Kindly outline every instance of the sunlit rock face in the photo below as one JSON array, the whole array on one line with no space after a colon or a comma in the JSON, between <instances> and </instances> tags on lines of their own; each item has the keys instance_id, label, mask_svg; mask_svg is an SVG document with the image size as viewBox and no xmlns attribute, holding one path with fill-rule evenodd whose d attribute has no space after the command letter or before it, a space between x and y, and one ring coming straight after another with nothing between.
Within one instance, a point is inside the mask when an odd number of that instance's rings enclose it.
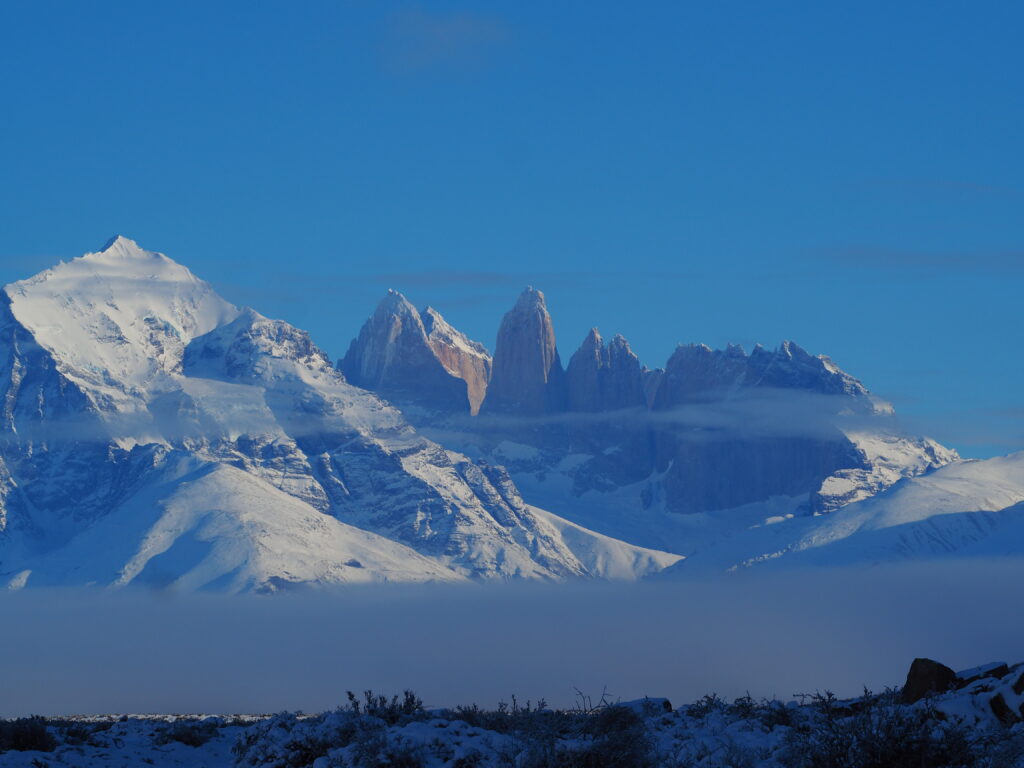
<instances>
[{"instance_id":1,"label":"sunlit rock face","mask_svg":"<svg viewBox=\"0 0 1024 768\"><path fill-rule=\"evenodd\" d=\"M339 367L351 383L374 391L396 402L414 401L425 406L448 412L470 411L467 383L449 371L434 350L419 312L400 293L389 291L351 345Z\"/></svg>"},{"instance_id":2,"label":"sunlit rock face","mask_svg":"<svg viewBox=\"0 0 1024 768\"><path fill-rule=\"evenodd\" d=\"M6 287L0 297L0 586L25 587L84 584L226 591L273 591L313 584L576 578L638 578L677 562L679 556L645 549L599 535L525 503L505 469L461 455L423 436L385 399L347 380L305 331L228 303L179 263L117 237L100 250ZM463 371L480 399L489 361L485 352L428 311L428 322L398 294L389 294L357 340L347 367L354 379L432 404L437 412L470 416L472 404Z\"/></svg>"},{"instance_id":3,"label":"sunlit rock face","mask_svg":"<svg viewBox=\"0 0 1024 768\"><path fill-rule=\"evenodd\" d=\"M425 385L392 395L414 406L409 417L425 426L438 427L452 444L509 466L521 484L540 486L543 500L556 483L569 504L592 493L615 496L620 509L661 510L678 513L719 512L780 497L798 498L803 514L825 512L880 491L902 477L928 471L956 459L956 454L929 440L893 433L883 420L892 410L825 356L811 354L788 340L772 351L758 346L749 354L735 344L718 351L699 344L679 345L662 369L646 369L620 334L605 342L596 328L589 332L563 372L557 348L555 330L543 293L530 287L501 321L488 386L482 388L483 367L475 361L452 361L453 353L434 353L475 392L486 389L479 417L451 422L432 404L436 397ZM447 339L459 333L422 313L427 340L442 326ZM387 396L388 387L367 381L367 385Z\"/></svg>"},{"instance_id":4,"label":"sunlit rock face","mask_svg":"<svg viewBox=\"0 0 1024 768\"><path fill-rule=\"evenodd\" d=\"M481 411L486 414L506 414L531 417L563 412L566 405L566 385L564 373L557 349L553 324L547 309L543 293L530 287L521 294L516 304L503 318L496 342L491 381Z\"/></svg>"},{"instance_id":5,"label":"sunlit rock face","mask_svg":"<svg viewBox=\"0 0 1024 768\"><path fill-rule=\"evenodd\" d=\"M492 360L486 348L481 344L471 339L447 323L441 314L431 307L427 307L421 314L429 345L437 359L449 374L463 380L466 384L469 411L473 416L478 413L485 397L491 376Z\"/></svg>"}]
</instances>

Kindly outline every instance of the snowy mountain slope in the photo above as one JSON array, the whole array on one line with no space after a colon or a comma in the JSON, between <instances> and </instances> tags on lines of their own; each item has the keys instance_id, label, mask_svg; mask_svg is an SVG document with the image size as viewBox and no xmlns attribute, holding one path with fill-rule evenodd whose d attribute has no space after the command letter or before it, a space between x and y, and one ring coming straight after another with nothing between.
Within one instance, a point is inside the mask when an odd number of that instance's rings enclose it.
<instances>
[{"instance_id":1,"label":"snowy mountain slope","mask_svg":"<svg viewBox=\"0 0 1024 768\"><path fill-rule=\"evenodd\" d=\"M247 590L276 590L289 585L351 583L386 581L464 581L464 577L396 542L346 524L324 514L252 474L225 464L202 462L190 456L169 456L158 482L152 482L57 551L21 563L20 574L35 586L67 584L131 584L189 590L210 589L232 592Z\"/></svg>"},{"instance_id":2,"label":"snowy mountain slope","mask_svg":"<svg viewBox=\"0 0 1024 768\"><path fill-rule=\"evenodd\" d=\"M557 531L557 535L571 547L574 553L588 572L608 579L629 580L657 573L681 560L678 556L654 549L639 547L623 547L621 540L595 533L575 523L536 507L530 507L530 511L544 524Z\"/></svg>"},{"instance_id":3,"label":"snowy mountain slope","mask_svg":"<svg viewBox=\"0 0 1024 768\"><path fill-rule=\"evenodd\" d=\"M998 537L1004 524L1019 524L1020 503L1024 501L1024 451L1006 456L980 461L959 462L924 476L905 479L885 492L846 507L822 519L821 523L798 540L791 549L803 559L832 562L847 561L875 561L954 554L990 537ZM1019 539L1009 550L1019 555L1024 553L1024 539Z\"/></svg>"},{"instance_id":4,"label":"snowy mountain slope","mask_svg":"<svg viewBox=\"0 0 1024 768\"><path fill-rule=\"evenodd\" d=\"M948 465L923 476L906 478L874 496L820 516L779 516L749 520L665 572L665 577L685 577L755 568L826 568L949 558L1024 557L1024 451L1007 456L980 461L965 461Z\"/></svg>"},{"instance_id":5,"label":"snowy mountain slope","mask_svg":"<svg viewBox=\"0 0 1024 768\"><path fill-rule=\"evenodd\" d=\"M248 309L233 322L194 341L185 354L184 371L190 376L222 377L238 384L263 387L267 405L307 460L310 474L325 492L319 506L342 519L389 536L443 562L476 575L496 574L548 578L589 573L554 530L545 528L521 500L513 485L500 469L475 464L424 439L402 420L400 414L371 394L347 384L322 354L309 346L308 337L284 323L267 319Z\"/></svg>"},{"instance_id":6,"label":"snowy mountain slope","mask_svg":"<svg viewBox=\"0 0 1024 768\"><path fill-rule=\"evenodd\" d=\"M816 512L823 513L869 497L893 485L902 478L918 476L960 460L958 453L926 437L913 437L879 428L873 431L862 429L843 430L845 435L863 458L863 468L838 470L825 479L812 498L811 505Z\"/></svg>"},{"instance_id":7,"label":"snowy mountain slope","mask_svg":"<svg viewBox=\"0 0 1024 768\"><path fill-rule=\"evenodd\" d=\"M232 319L239 311L214 293L213 288L164 255L142 249L125 237L115 237L100 252L90 253L5 287L12 315L54 359L61 374L81 389L100 413L134 411L151 390L162 387L164 376L179 372L183 350L190 340Z\"/></svg>"},{"instance_id":8,"label":"snowy mountain slope","mask_svg":"<svg viewBox=\"0 0 1024 768\"><path fill-rule=\"evenodd\" d=\"M17 583L124 583L151 578L150 560L160 561L161 581L191 588L268 588L294 582L495 578L557 578L614 575L633 578L678 560L577 530L565 541L559 528L524 504L502 469L475 463L420 436L397 411L375 395L350 385L303 331L220 300L210 287L170 260L118 237L105 249L6 288L7 313L0 316L0 372L5 410L0 457L0 572ZM596 547L637 569L609 568L592 556Z\"/></svg>"}]
</instances>

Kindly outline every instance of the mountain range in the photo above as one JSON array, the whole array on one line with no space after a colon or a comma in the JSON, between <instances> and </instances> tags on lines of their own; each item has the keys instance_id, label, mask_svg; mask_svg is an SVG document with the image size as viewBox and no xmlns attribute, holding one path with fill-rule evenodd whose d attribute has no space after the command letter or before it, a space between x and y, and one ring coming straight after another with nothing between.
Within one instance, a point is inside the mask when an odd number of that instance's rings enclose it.
<instances>
[{"instance_id":1,"label":"mountain range","mask_svg":"<svg viewBox=\"0 0 1024 768\"><path fill-rule=\"evenodd\" d=\"M557 580L666 578L788 563L823 565L992 552L1019 554L1024 543L1024 456L963 462L953 450L901 430L891 408L829 360L787 341L775 350L680 345L663 368L645 368L621 335L606 343L594 328L563 367L543 293L528 287L501 322L493 355L429 307L420 312L399 293L390 290L340 360L332 361L303 330L231 304L180 264L118 236L104 248L5 287L0 296L0 578L11 587L81 584L238 591L377 581Z\"/></svg>"}]
</instances>

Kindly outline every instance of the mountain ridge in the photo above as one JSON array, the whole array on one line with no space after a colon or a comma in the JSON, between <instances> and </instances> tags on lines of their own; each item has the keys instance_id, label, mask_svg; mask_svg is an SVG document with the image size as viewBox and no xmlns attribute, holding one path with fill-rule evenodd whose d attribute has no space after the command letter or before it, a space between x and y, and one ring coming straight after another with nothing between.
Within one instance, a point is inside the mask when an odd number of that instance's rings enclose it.
<instances>
[{"instance_id":1,"label":"mountain ridge","mask_svg":"<svg viewBox=\"0 0 1024 768\"><path fill-rule=\"evenodd\" d=\"M890 407L824 355L813 355L788 340L774 350L680 344L661 369L646 369L620 334L607 341L593 328L563 367L544 293L529 287L503 317L494 356L428 306L418 311L400 292L389 291L340 361L332 361L305 331L226 301L183 265L119 236L105 248L4 287L0 302L0 579L15 587L85 583L234 591L278 591L308 585L386 581L544 580L665 578L812 562L822 568L832 556L860 565L895 557L920 558L999 549L991 543L1000 530L1016 542L1023 500L1018 461L965 462L935 441L901 432ZM921 515L917 487L979 500L945 515ZM904 516L901 523L843 524L866 514L872 521ZM999 505L985 489L1004 488Z\"/></svg>"},{"instance_id":2,"label":"mountain ridge","mask_svg":"<svg viewBox=\"0 0 1024 768\"><path fill-rule=\"evenodd\" d=\"M187 269L122 237L107 248L6 287L7 312L0 352L6 427L0 460L4 482L0 569L15 584L74 582L89 563L67 564L69 550L89 558L75 543L118 515L129 514L141 493L158 516L119 547L121 554L99 569L99 583L120 584L148 580L161 563L176 562L185 570L170 581L191 588L272 591L290 584L395 578L418 580L603 577L600 563L589 569L572 550L590 559L593 547L631 552L637 570L616 577L634 578L679 560L677 555L649 551L592 534L564 542L557 527L530 510L502 470L475 463L420 436L393 407L370 392L352 386L302 330L224 301ZM215 525L170 524L183 488L160 479L185 460L223 502ZM322 564L311 569L271 510L283 508L280 493L287 495L296 525L321 531L307 542ZM379 537L354 578L347 563L353 537ZM231 564L225 536L253 543L242 563ZM232 506L227 484L249 499L246 508ZM406 552L407 567L395 570L394 551ZM264 557L267 546L280 556ZM241 567L247 575L228 578Z\"/></svg>"},{"instance_id":3,"label":"mountain ridge","mask_svg":"<svg viewBox=\"0 0 1024 768\"><path fill-rule=\"evenodd\" d=\"M502 319L489 382L478 415L460 404L439 407L413 388L397 394L381 388L419 427L453 435L451 446L494 463L508 462L518 482L530 484L530 476L566 476L575 497L640 484L630 505L645 508L661 503L671 511L689 514L726 509L779 496L807 495L806 511L821 513L874 493L903 476L928 471L958 458L955 453L926 438L901 434L893 423L883 423L893 409L824 355L812 355L790 340L771 351L757 344L749 355L736 344L717 351L704 344L679 344L662 369L645 368L620 334L607 343L593 327L563 369L545 295L530 285ZM354 341L345 364L360 353ZM881 444L889 448L884 456L874 450ZM404 357L397 353L392 357L400 367ZM857 422L874 421L869 431ZM511 455L509 445L525 446Z\"/></svg>"}]
</instances>

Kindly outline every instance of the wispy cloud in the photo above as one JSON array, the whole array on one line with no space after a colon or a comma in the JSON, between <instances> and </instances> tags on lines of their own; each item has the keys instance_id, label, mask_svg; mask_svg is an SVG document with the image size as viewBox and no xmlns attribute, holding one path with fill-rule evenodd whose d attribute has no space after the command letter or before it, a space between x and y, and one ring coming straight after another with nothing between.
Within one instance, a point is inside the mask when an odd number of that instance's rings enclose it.
<instances>
[{"instance_id":1,"label":"wispy cloud","mask_svg":"<svg viewBox=\"0 0 1024 768\"><path fill-rule=\"evenodd\" d=\"M717 393L663 411L635 408L595 413L577 412L532 416L494 414L480 417L453 416L421 433L442 443L470 440L493 431L500 436L511 429L606 427L632 430L649 429L672 433L686 441L703 442L742 439L804 438L826 440L838 438L838 429L855 429L870 426L883 429L899 429L899 425L887 414L869 413L855 400L844 396L764 387L729 393ZM220 403L201 393L194 397L171 394L151 402L149 411L115 415L102 420L85 415L67 415L36 423L20 424L17 433L0 435L0 447L34 442L52 445L130 438L138 442L166 441L173 444L201 438L214 442L239 434L280 436L282 428L292 438L333 435L349 440L349 425L337 413L295 414L282 424L262 403L257 389L244 390L239 386L235 398L248 390L255 398L245 407L232 410L230 423L219 416Z\"/></svg>"},{"instance_id":2,"label":"wispy cloud","mask_svg":"<svg viewBox=\"0 0 1024 768\"><path fill-rule=\"evenodd\" d=\"M1002 273L1024 273L1024 248L955 250L940 251L904 249L872 246L845 246L820 249L814 254L850 266L892 267L916 269L967 270L975 272Z\"/></svg>"},{"instance_id":3,"label":"wispy cloud","mask_svg":"<svg viewBox=\"0 0 1024 768\"><path fill-rule=\"evenodd\" d=\"M890 414L867 412L861 403L845 396L765 387L730 393L713 393L707 397L667 409L650 411L642 407L597 413L576 412L534 416L492 414L475 417L453 417L442 426L436 425L419 430L427 436L441 443L471 443L492 431L500 436L511 430L556 427L568 429L608 427L633 431L649 429L672 434L679 439L691 442L708 442L789 438L804 438L818 440L836 440L841 429L852 430L869 428L901 432L901 426Z\"/></svg>"},{"instance_id":4,"label":"wispy cloud","mask_svg":"<svg viewBox=\"0 0 1024 768\"><path fill-rule=\"evenodd\" d=\"M507 44L511 36L511 28L504 20L497 17L472 13L439 13L420 8L411 8L393 14L389 19L385 37L384 52L385 63L389 69L400 74L410 74L426 70L443 69L465 70L477 68L487 63L496 50Z\"/></svg>"}]
</instances>

